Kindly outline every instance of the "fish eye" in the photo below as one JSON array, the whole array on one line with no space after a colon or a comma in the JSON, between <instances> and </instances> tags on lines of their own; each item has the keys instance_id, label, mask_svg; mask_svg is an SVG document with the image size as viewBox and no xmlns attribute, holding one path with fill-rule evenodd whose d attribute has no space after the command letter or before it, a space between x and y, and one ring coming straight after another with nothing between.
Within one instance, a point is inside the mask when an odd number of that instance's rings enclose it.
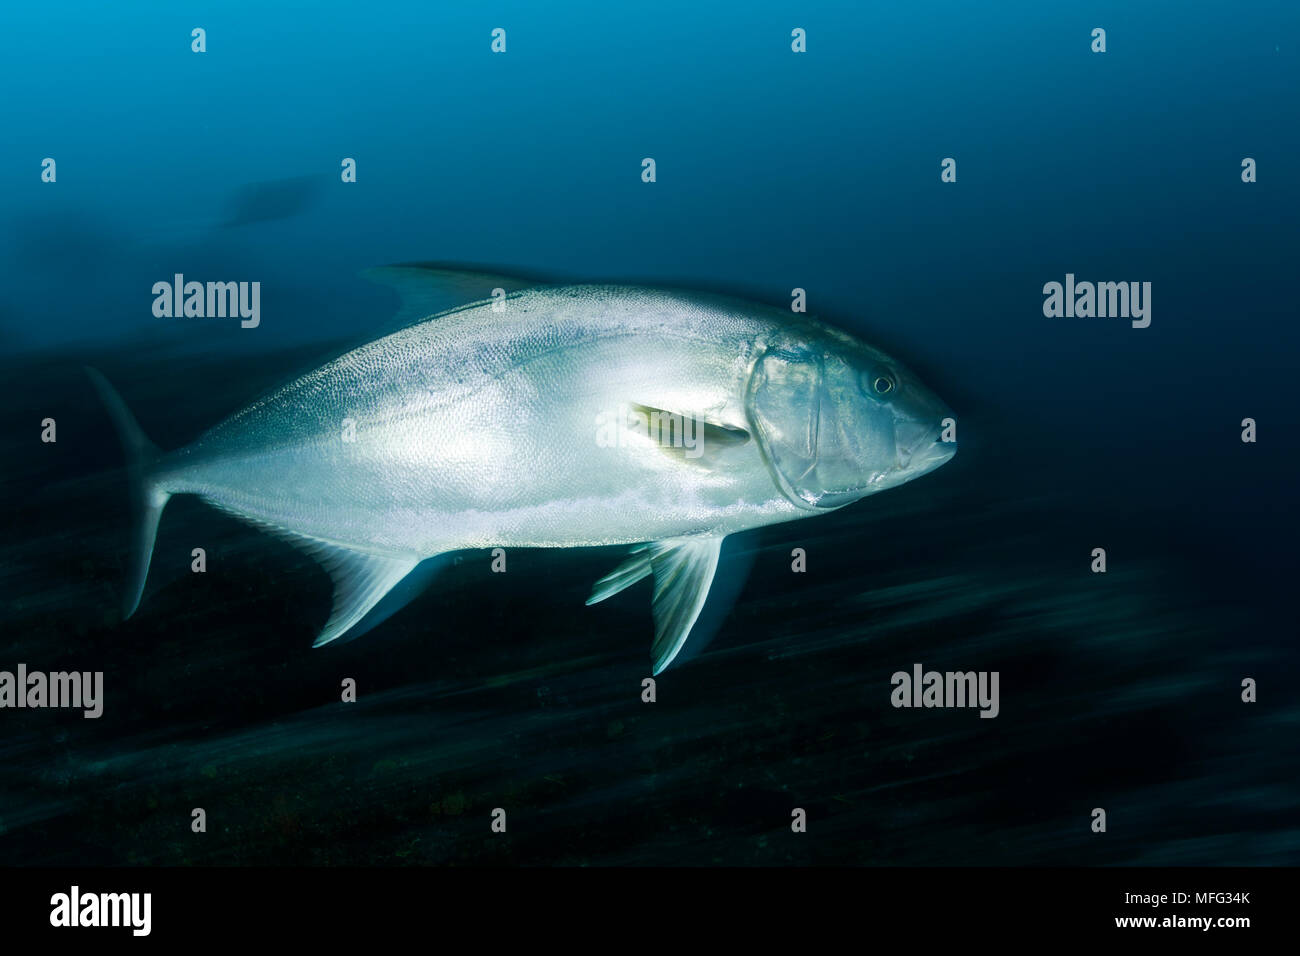
<instances>
[{"instance_id":1,"label":"fish eye","mask_svg":"<svg viewBox=\"0 0 1300 956\"><path fill-rule=\"evenodd\" d=\"M874 397L883 399L891 397L897 388L897 382L894 376L886 369L878 368L863 374L862 378L864 390Z\"/></svg>"}]
</instances>

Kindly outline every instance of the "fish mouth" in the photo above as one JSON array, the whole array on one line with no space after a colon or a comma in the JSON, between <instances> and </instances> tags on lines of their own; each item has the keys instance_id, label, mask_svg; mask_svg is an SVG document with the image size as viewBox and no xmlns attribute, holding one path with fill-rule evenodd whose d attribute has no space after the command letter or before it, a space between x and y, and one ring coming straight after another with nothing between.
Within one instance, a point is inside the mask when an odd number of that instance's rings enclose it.
<instances>
[{"instance_id":1,"label":"fish mouth","mask_svg":"<svg viewBox=\"0 0 1300 956\"><path fill-rule=\"evenodd\" d=\"M938 425L915 422L904 422L898 426L896 443L899 470L915 473L927 472L949 461L956 453L956 442L943 441L942 428Z\"/></svg>"},{"instance_id":2,"label":"fish mouth","mask_svg":"<svg viewBox=\"0 0 1300 956\"><path fill-rule=\"evenodd\" d=\"M882 469L860 483L842 484L828 488L819 488L816 480L817 464L815 459L805 473L792 482L777 468L771 468L785 496L796 505L813 512L824 512L849 505L872 493L900 485L936 469L956 455L957 443L943 440L941 426L910 422L899 422L896 434L896 466Z\"/></svg>"},{"instance_id":3,"label":"fish mouth","mask_svg":"<svg viewBox=\"0 0 1300 956\"><path fill-rule=\"evenodd\" d=\"M920 450L913 455L909 466L913 472L928 472L944 464L956 455L957 446L955 442L946 442L936 438L930 445Z\"/></svg>"}]
</instances>

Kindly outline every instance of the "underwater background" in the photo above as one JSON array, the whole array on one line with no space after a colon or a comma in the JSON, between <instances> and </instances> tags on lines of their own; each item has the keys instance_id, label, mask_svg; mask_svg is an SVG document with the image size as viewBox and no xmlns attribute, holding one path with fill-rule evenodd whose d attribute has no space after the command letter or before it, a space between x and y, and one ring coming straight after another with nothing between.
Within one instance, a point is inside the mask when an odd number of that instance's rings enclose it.
<instances>
[{"instance_id":1,"label":"underwater background","mask_svg":"<svg viewBox=\"0 0 1300 956\"><path fill-rule=\"evenodd\" d=\"M0 154L0 480L6 514L0 549L0 669L104 671L104 712L0 709L0 864L868 864L872 865L1293 864L1300 862L1296 625L1297 225L1300 208L1300 7L1293 3L898 4L161 3L8 5L0 17L5 138ZM369 267L414 260L481 264L497 271L723 290L782 307L805 288L810 313L851 330L907 362L957 412L960 454L933 474L835 513L728 538L706 621L643 704L652 631L647 582L591 609L582 602L623 550L510 551L507 574L492 574L487 552L466 553L424 594L363 639L312 651L330 604L327 574L292 547L185 496L166 509L141 610L121 621L131 527L122 450L81 366L101 368L160 447L177 448L276 385L391 329L396 298L359 275ZM261 322L154 317L152 286L178 273L201 280L261 282ZM925 669L999 671L1001 713L891 707L892 673ZM1115 318L1045 318L1043 285L1078 279L1152 283L1150 327ZM207 573L190 574L191 548L207 549ZM807 573L791 573L791 549L807 550ZM495 807L507 809L508 833L490 832ZM808 811L807 833L790 832L794 807ZM357 680L357 703L339 701L344 678ZM190 832L194 807L207 811L207 833ZM1258 702L1242 702L1243 679L1258 681ZM1107 810L1107 832L1091 831L1093 808ZM1258 441L1242 442L1242 419L1257 421ZM57 421L57 442L41 442L43 419Z\"/></svg>"}]
</instances>

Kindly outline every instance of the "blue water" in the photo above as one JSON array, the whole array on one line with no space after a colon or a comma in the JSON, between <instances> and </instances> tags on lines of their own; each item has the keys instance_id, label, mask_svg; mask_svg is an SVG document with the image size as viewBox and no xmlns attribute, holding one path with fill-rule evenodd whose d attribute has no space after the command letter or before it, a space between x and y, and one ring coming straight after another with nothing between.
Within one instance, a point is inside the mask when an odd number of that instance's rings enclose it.
<instances>
[{"instance_id":1,"label":"blue water","mask_svg":"<svg viewBox=\"0 0 1300 956\"><path fill-rule=\"evenodd\" d=\"M977 845L965 827L1015 828L1035 811L990 825L985 803L949 820L934 794L933 844L890 840L886 826L855 850L797 857L852 862L1295 862L1295 821L1252 823L1294 797L1296 468L1297 262L1300 203L1300 5L1290 2L779 4L301 4L11 4L0 27L0 79L6 92L0 170L0 334L10 372L9 423L22 430L56 407L74 431L106 431L76 371L84 360L138 376L120 384L148 431L167 447L184 442L295 368L277 357L386 332L396 301L361 270L411 260L471 263L574 280L622 280L729 291L781 306L803 287L810 311L881 344L914 366L958 414L962 452L950 466L901 493L887 539L861 523L815 529L841 561L837 579L865 593L887 573L902 583L961 573L997 612L917 631L875 670L909 666L941 632L956 661L993 667L1020 652L1026 681L1049 702L1068 671L1078 696L1035 716L1035 742L995 738L1000 760L1040 760L1084 712L1105 713L1120 682L1161 711L1156 742L1224 749L1222 763L1144 754L1117 722L1094 757L1062 756L1047 775L1084 810L1114 791L1133 792L1154 820L1167 805L1129 772L1156 761L1179 806L1219 793L1244 771L1228 757L1233 740L1260 777L1182 830L1091 857L1081 843L1057 853L1029 836L1010 849ZM1097 645L1042 671L1033 661L1062 636L1050 615L998 646L979 629L1025 619L1016 582L1032 567L1035 594L1074 595L1100 586L1086 568L1092 547L1107 546L1114 574L1102 603L1132 596L1136 607L1086 620L1086 602L1063 613ZM261 323L154 317L151 287L174 276L262 283ZM1118 318L1045 318L1043 283L1078 279L1152 283L1150 328ZM768 633L754 616L718 636L714 649L820 635L831 642L864 640L857 618L818 615L760 560L790 630ZM96 451L37 459L39 446L10 437L16 500L121 464L109 438ZM666 859L643 853L644 832L566 851L570 862L783 861L732 847ZM30 558L30 540L12 537L7 583L31 602L76 574ZM823 725L865 737L886 695L840 688L848 703L795 732L817 740ZM744 656L699 680L699 707L764 684ZM94 589L46 599L67 614L107 615L119 578L106 557ZM832 651L779 681L834 686L846 663ZM69 642L30 613L30 628L0 660ZM168 686L161 676L128 731L141 735L164 722L152 708ZM850 786L826 766L827 787L863 794L891 775L875 767ZM427 654L428 680L439 680L438 648L413 634L392 653ZM700 772L719 789L747 768L721 757ZM750 545L779 564L802 529ZM655 765L682 808L694 806L668 758ZM138 633L94 619L92 647ZM1266 679L1257 705L1236 701L1243 676ZM1036 811L1071 833L1064 795ZM41 764L45 730L33 723L22 759ZM582 742L567 741L563 773L582 778ZM602 568L591 561L563 579L578 594ZM459 677L478 687L503 660L493 656ZM624 796L638 786L631 772L603 785ZM636 675L643 649L639 632L623 659ZM546 863L560 852L544 844L518 858ZM493 719L509 726L512 701L492 700ZM428 860L475 858L470 842ZM997 788L1020 793L1033 784L1012 773ZM495 629L542 640L512 617ZM1245 417L1258 421L1258 443L1239 440ZM1242 158L1257 160L1258 182L1241 181ZM1107 52L1090 51L1092 28L1106 29ZM807 30L807 53L791 52L793 28ZM207 52L191 52L192 28L206 29ZM736 612L769 594L750 583ZM41 182L43 158L57 160L57 182ZM940 181L943 158L956 159L957 182ZM340 180L343 158L356 159L357 182ZM508 31L505 54L490 50L495 27ZM838 816L847 847L864 835ZM643 158L655 159L657 182L642 182ZM449 613L471 621L478 605L462 602ZM286 787L329 788L291 773ZM379 683L400 693L402 666ZM632 607L619 626L649 627ZM205 607L202 598L175 597L173 607ZM276 612L296 621L309 601ZM390 740L396 760L416 742Z\"/></svg>"}]
</instances>

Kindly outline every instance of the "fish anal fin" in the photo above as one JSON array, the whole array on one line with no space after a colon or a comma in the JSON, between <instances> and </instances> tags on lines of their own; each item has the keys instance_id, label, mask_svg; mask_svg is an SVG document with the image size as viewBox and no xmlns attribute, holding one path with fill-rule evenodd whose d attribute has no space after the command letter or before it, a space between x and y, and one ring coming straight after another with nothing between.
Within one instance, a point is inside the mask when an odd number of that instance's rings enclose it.
<instances>
[{"instance_id":1,"label":"fish anal fin","mask_svg":"<svg viewBox=\"0 0 1300 956\"><path fill-rule=\"evenodd\" d=\"M414 555L386 554L366 551L291 530L273 522L246 513L214 499L208 499L210 504L240 520L276 536L313 557L330 575L333 585L333 605L330 617L312 644L316 648L347 635L349 640L360 636L386 619L419 595L445 563L441 554L424 559ZM418 573L411 575L412 570L423 564Z\"/></svg>"},{"instance_id":2,"label":"fish anal fin","mask_svg":"<svg viewBox=\"0 0 1300 956\"><path fill-rule=\"evenodd\" d=\"M412 571L399 581L344 635L339 638L339 642L349 642L366 634L402 609L421 595L444 568L448 566L448 554L434 556L419 562Z\"/></svg>"},{"instance_id":3,"label":"fish anal fin","mask_svg":"<svg viewBox=\"0 0 1300 956\"><path fill-rule=\"evenodd\" d=\"M354 550L330 544L319 543L309 549L330 574L334 586L333 605L330 617L312 644L315 648L339 639L356 625L400 582L416 567L420 560L413 556L382 555Z\"/></svg>"}]
</instances>

